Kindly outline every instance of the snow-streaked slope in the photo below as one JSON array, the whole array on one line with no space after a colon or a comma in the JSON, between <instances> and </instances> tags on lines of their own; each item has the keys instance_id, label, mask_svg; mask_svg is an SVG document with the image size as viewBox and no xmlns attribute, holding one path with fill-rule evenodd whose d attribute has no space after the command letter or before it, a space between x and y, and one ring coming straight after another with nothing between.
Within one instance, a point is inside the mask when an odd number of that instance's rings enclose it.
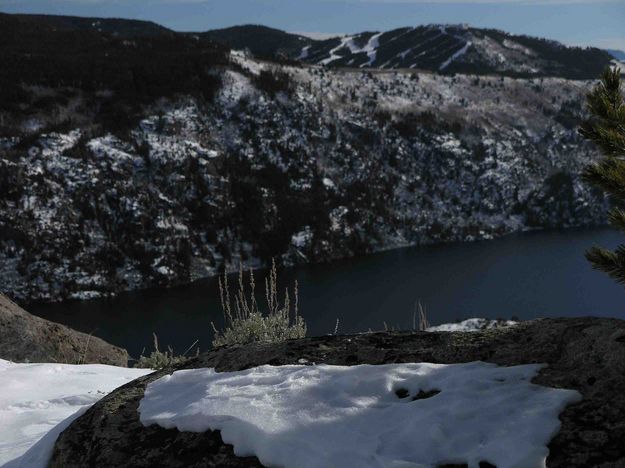
<instances>
[{"instance_id":1,"label":"snow-streaked slope","mask_svg":"<svg viewBox=\"0 0 625 468\"><path fill-rule=\"evenodd\" d=\"M31 364L16 364L0 359L0 466L32 468L45 467L57 436L70 423L90 406L108 393L134 379L153 371L142 369L132 369L101 365Z\"/></svg>"},{"instance_id":2,"label":"snow-streaked slope","mask_svg":"<svg viewBox=\"0 0 625 468\"><path fill-rule=\"evenodd\" d=\"M455 54L466 47L470 42L460 35L447 32L446 28L439 26L434 27L404 28L387 32L371 33L364 33L344 37L328 51L326 46L336 39L315 43L306 47L307 54L301 59L311 63L337 66L389 68L419 68L438 69Z\"/></svg>"},{"instance_id":3,"label":"snow-streaked slope","mask_svg":"<svg viewBox=\"0 0 625 468\"><path fill-rule=\"evenodd\" d=\"M425 26L401 28L385 32L367 32L343 37L305 43L292 57L309 63L341 67L405 68L449 72L468 72L472 73L535 76L556 76L587 79L596 77L609 62L611 57L607 52L597 49L587 49L568 47L554 41L524 36L515 36L499 30L473 28L466 25L429 25Z\"/></svg>"},{"instance_id":4,"label":"snow-streaked slope","mask_svg":"<svg viewBox=\"0 0 625 468\"><path fill-rule=\"evenodd\" d=\"M320 262L396 247L436 242L486 239L530 228L605 224L606 201L581 180L580 171L599 154L575 131L583 116L584 97L592 83L553 78L527 79L463 75L449 76L402 70L382 71L270 65L241 53L232 53L233 68L224 70L215 106L206 106L189 96L144 109L142 119L126 136L76 130L0 139L0 182L9 192L0 202L0 225L13 226L0 241L0 269L4 291L18 300L53 300L109 296L123 290L180 284L215 274L223 268L235 272L241 259L246 268L261 266L260 260L275 256L285 263ZM270 96L260 85L262 71L289 75L293 91ZM372 35L355 44L363 48L376 41Z\"/></svg>"},{"instance_id":5,"label":"snow-streaked slope","mask_svg":"<svg viewBox=\"0 0 625 468\"><path fill-rule=\"evenodd\" d=\"M236 455L245 456L256 455L264 465L305 468L357 466L362 467L428 467L443 464L467 463L472 468L485 461L502 468L544 468L548 450L546 446L560 428L559 414L567 404L579 401L580 395L576 391L542 387L529 382L542 366L538 365L503 367L481 362L448 365L420 363L410 364L343 366L263 366L238 372L216 373L213 368L178 371L149 384L139 408L143 424L196 432L219 429L225 443L233 444Z\"/></svg>"}]
</instances>

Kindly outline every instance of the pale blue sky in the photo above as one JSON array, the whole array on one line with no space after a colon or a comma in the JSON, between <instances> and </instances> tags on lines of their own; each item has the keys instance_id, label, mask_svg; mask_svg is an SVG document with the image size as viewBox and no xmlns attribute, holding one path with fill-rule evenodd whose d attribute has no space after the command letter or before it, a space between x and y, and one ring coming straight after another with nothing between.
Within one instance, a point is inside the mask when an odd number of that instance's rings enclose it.
<instances>
[{"instance_id":1,"label":"pale blue sky","mask_svg":"<svg viewBox=\"0 0 625 468\"><path fill-rule=\"evenodd\" d=\"M177 30L198 31L247 23L262 24L294 32L321 33L349 33L367 30L385 30L397 27L433 23L466 23L480 27L493 27L511 32L551 38L569 44L588 45L625 50L625 0L401 0L92 0L0 0L0 11L7 12L41 13L132 18L151 20Z\"/></svg>"}]
</instances>

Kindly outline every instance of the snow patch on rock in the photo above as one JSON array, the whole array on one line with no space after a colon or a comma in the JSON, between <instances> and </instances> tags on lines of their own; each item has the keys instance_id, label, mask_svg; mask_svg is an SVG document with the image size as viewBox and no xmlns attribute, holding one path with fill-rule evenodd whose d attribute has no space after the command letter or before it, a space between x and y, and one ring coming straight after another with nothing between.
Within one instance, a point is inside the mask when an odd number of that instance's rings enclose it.
<instances>
[{"instance_id":1,"label":"snow patch on rock","mask_svg":"<svg viewBox=\"0 0 625 468\"><path fill-rule=\"evenodd\" d=\"M195 432L220 429L223 441L232 445L237 456L257 456L263 465L306 468L337 466L378 467L383 466L433 466L449 463L468 463L471 468L486 460L500 468L544 467L548 450L546 446L560 428L558 415L567 404L579 401L580 395L576 391L543 387L529 383L542 366L538 365L503 367L481 362L448 365L421 363L384 365L334 366L263 366L237 372L216 373L213 368L177 371L149 384L139 407L141 421L145 425L157 424L164 428Z\"/></svg>"},{"instance_id":2,"label":"snow patch on rock","mask_svg":"<svg viewBox=\"0 0 625 468\"><path fill-rule=\"evenodd\" d=\"M456 323L448 323L430 327L425 331L434 332L469 332L478 331L486 329L501 328L510 327L518 324L518 321L508 320L491 320L483 318L472 318Z\"/></svg>"}]
</instances>

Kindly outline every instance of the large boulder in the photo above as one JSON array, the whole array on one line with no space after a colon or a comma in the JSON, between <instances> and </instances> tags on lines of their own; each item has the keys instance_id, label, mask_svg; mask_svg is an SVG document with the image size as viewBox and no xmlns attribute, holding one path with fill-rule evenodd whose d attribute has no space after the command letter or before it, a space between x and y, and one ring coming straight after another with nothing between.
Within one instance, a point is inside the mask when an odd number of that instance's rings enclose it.
<instances>
[{"instance_id":1,"label":"large boulder","mask_svg":"<svg viewBox=\"0 0 625 468\"><path fill-rule=\"evenodd\" d=\"M128 355L127 351L112 345L96 337L73 330L63 325L48 321L30 314L9 299L4 295L0 293L0 359L18 362L55 362L73 364L99 363L126 367L128 362Z\"/></svg>"},{"instance_id":2,"label":"large boulder","mask_svg":"<svg viewBox=\"0 0 625 468\"><path fill-rule=\"evenodd\" d=\"M617 319L577 318L573 319L544 319L521 323L511 328L468 332L448 332L372 333L350 336L331 336L294 340L278 344L254 344L214 350L177 366L154 373L136 380L117 390L101 400L63 432L56 442L51 467L146 467L157 466L180 467L220 467L261 466L256 457L238 458L234 456L232 447L223 443L218 431L199 433L185 433L156 426L145 427L140 423L137 409L147 384L175 370L205 367L213 367L220 371L237 371L264 364L281 365L301 362L343 365L421 362L456 363L480 360L508 366L532 363L547 363L533 382L552 387L575 389L584 396L581 402L567 407L561 414L562 428L549 444L548 467L625 467L625 455L625 322Z\"/></svg>"}]
</instances>

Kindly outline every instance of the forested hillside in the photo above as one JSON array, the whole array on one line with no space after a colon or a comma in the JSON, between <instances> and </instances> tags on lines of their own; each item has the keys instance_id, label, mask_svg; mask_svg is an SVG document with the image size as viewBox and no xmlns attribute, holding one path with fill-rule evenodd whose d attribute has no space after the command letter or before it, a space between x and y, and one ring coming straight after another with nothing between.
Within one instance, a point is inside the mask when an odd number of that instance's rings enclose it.
<instances>
[{"instance_id":1,"label":"forested hillside","mask_svg":"<svg viewBox=\"0 0 625 468\"><path fill-rule=\"evenodd\" d=\"M589 83L558 78L513 78L501 76L443 75L428 72L364 70L276 64L259 61L192 35L165 34L130 38L90 29L48 30L21 17L1 15L0 50L2 62L16 65L0 69L3 97L0 104L0 270L3 291L22 301L96 297L130 289L178 284L243 265L261 266L273 257L281 263L320 262L401 246L434 242L484 239L530 228L604 224L606 201L580 181L581 169L598 155L576 133Z\"/></svg>"}]
</instances>

